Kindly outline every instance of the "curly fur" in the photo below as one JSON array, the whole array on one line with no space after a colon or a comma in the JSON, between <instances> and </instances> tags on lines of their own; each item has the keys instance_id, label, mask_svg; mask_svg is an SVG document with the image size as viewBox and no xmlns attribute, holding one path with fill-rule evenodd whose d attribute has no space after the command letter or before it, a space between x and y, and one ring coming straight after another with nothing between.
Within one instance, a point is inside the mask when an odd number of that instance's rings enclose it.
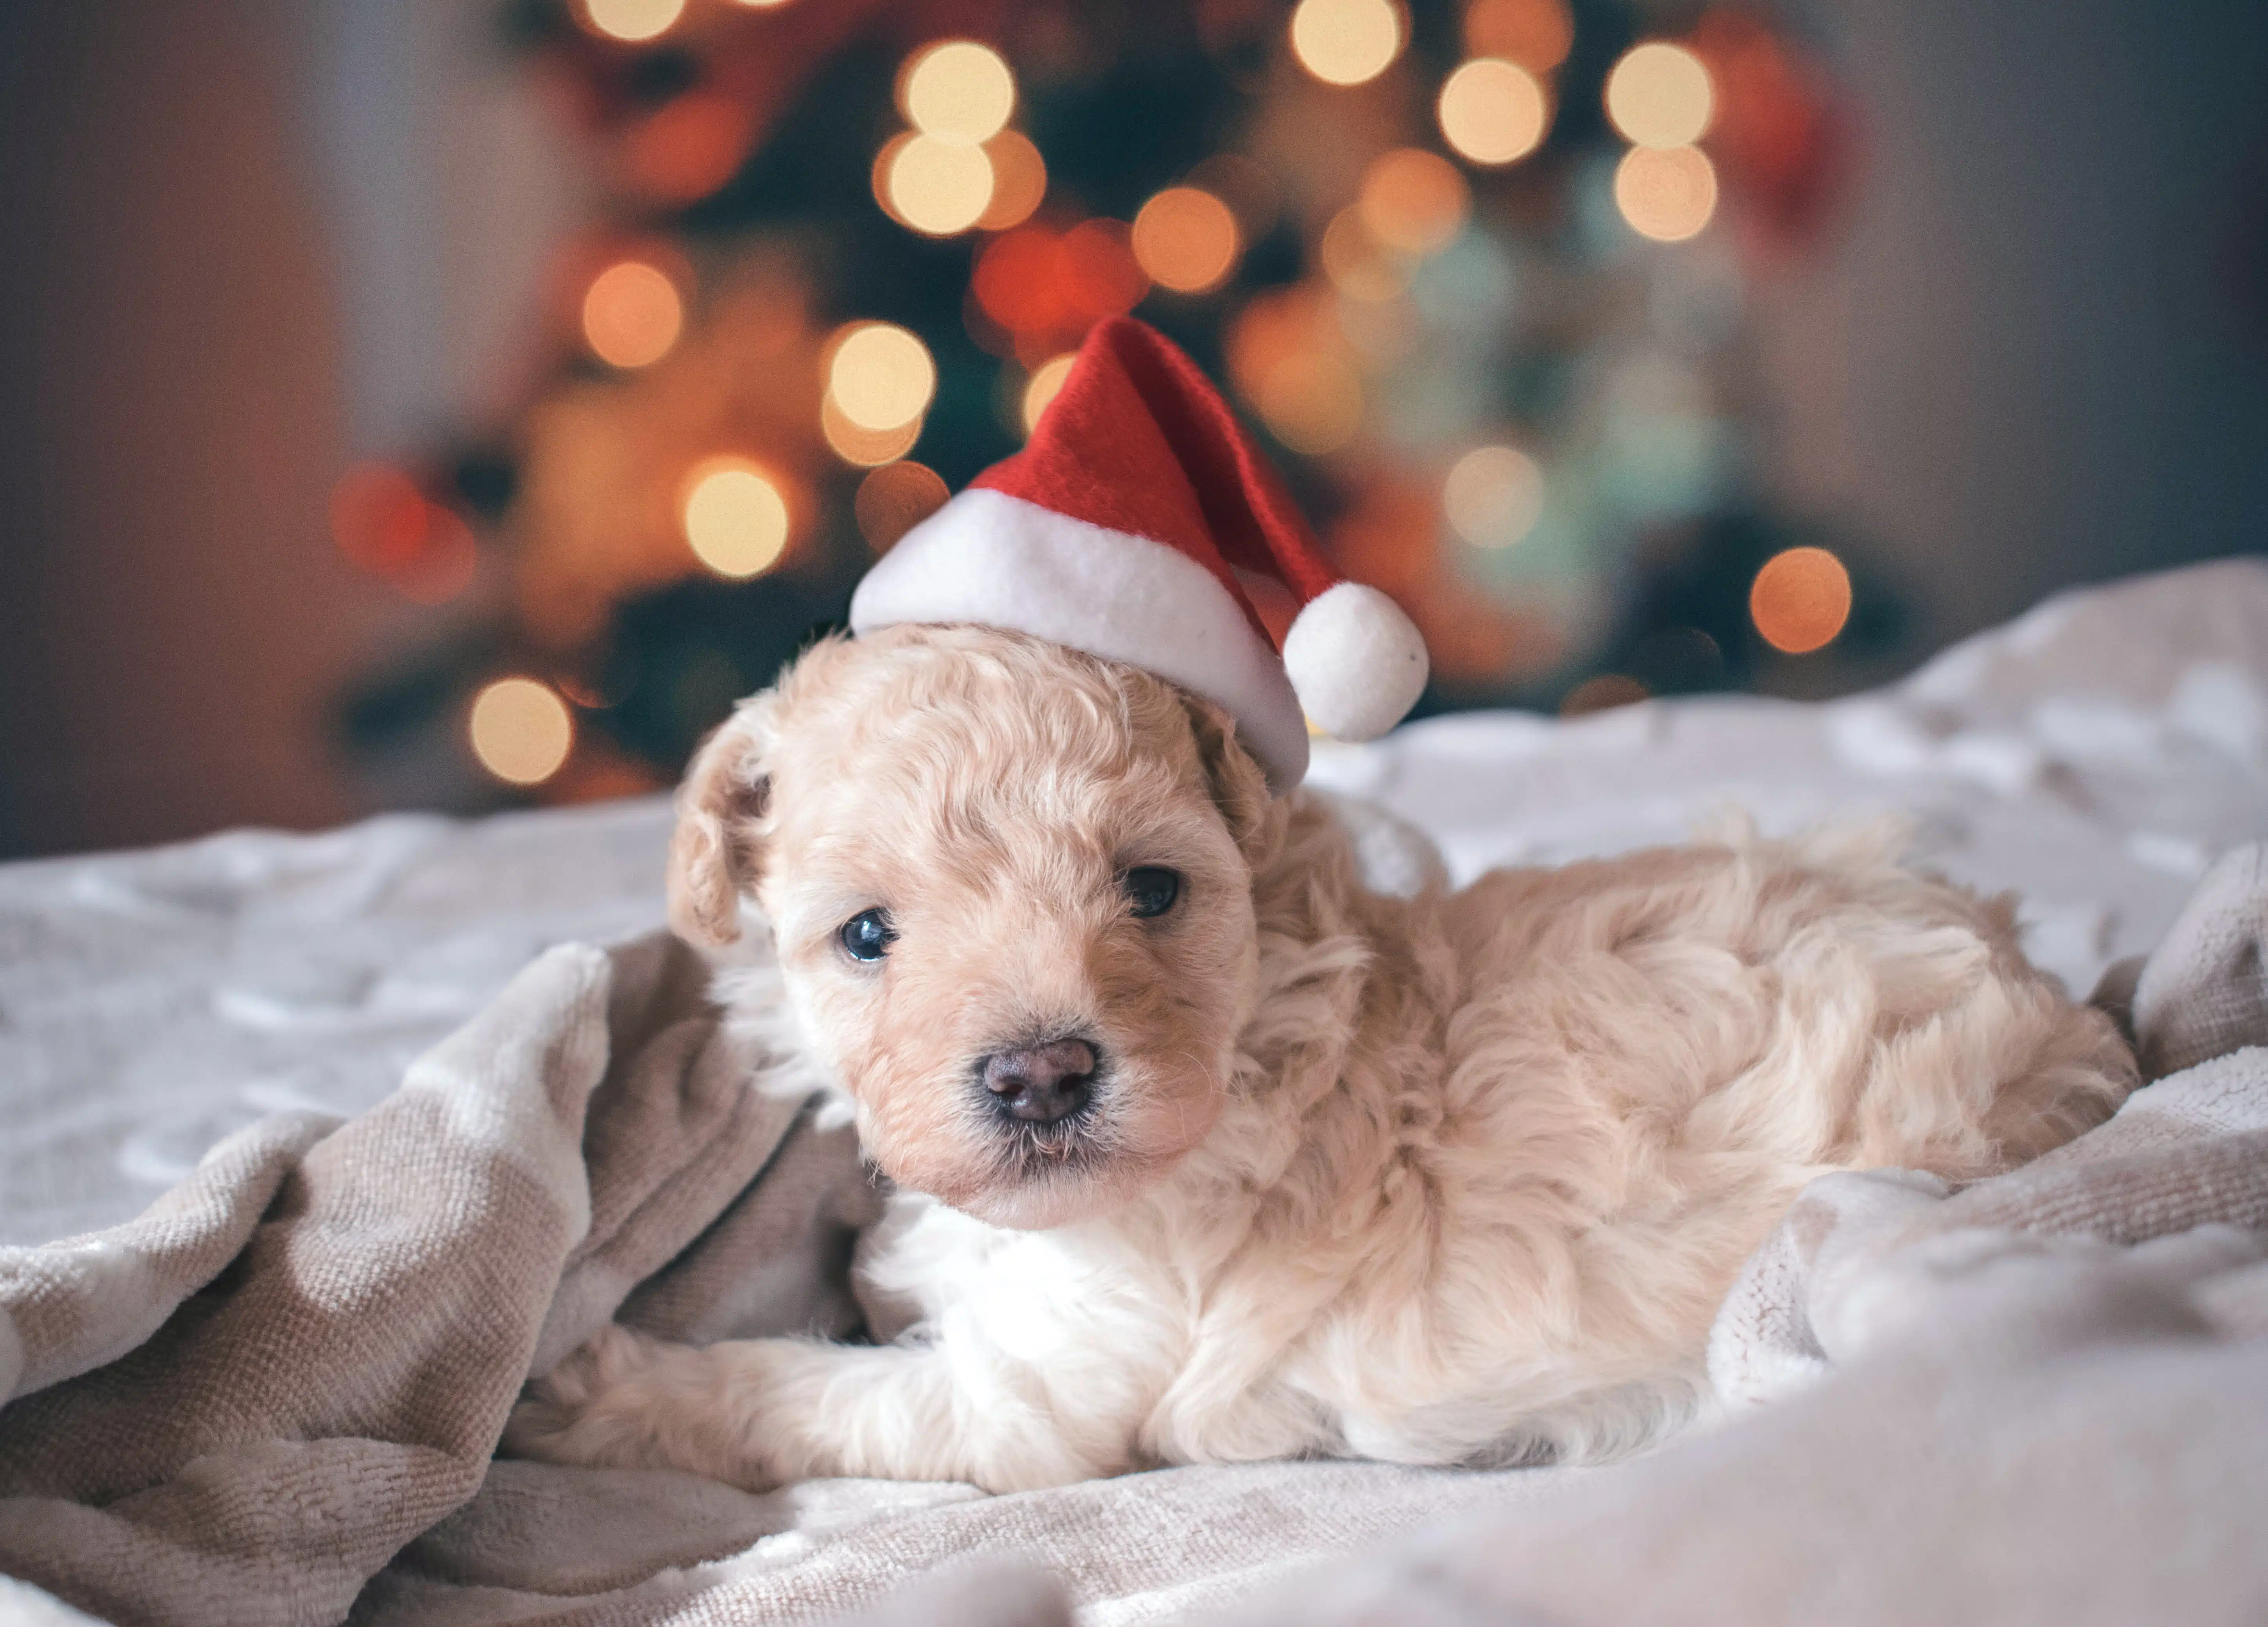
<instances>
[{"instance_id":1,"label":"curly fur","mask_svg":"<svg viewBox=\"0 0 2268 1627\"><path fill-rule=\"evenodd\" d=\"M1319 799L1274 800L1220 715L1149 675L1018 636L965 628L910 628L817 647L707 745L683 791L672 894L680 931L711 944L733 937L751 894L777 958L721 975L718 991L753 1044L799 1060L778 1088L837 1092L900 1193L858 1263L877 1345L759 1339L690 1350L613 1329L549 1378L513 1418L513 1449L563 1461L688 1467L752 1486L826 1474L962 1479L1007 1491L1164 1463L1333 1454L1429 1463L1602 1455L1639 1445L1706 1402L1702 1356L1711 1315L1742 1263L1806 1181L1835 1169L1897 1164L1970 1180L2028 1159L2106 1117L2133 1083L2133 1062L2110 1024L2025 963L2007 901L1984 901L1899 864L1900 832L1876 825L1766 842L1748 832L1558 870L1500 870L1459 892L1386 897L1364 887L1348 836ZM1062 1145L1020 1141L983 1110L972 1059L1027 1036L1079 1030L1107 1056L1089 1126ZM1170 865L1189 880L1168 917L1133 920L1115 880L1130 865ZM902 935L882 963L856 964L835 939L842 921L885 906Z\"/></svg>"}]
</instances>

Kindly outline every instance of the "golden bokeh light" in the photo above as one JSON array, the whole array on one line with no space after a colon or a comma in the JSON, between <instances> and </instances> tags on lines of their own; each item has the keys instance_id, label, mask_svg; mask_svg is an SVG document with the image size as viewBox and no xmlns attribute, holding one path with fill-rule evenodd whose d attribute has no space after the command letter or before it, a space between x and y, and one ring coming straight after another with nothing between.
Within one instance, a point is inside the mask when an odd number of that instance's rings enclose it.
<instances>
[{"instance_id":1,"label":"golden bokeh light","mask_svg":"<svg viewBox=\"0 0 2268 1627\"><path fill-rule=\"evenodd\" d=\"M827 396L850 424L868 431L894 431L918 420L934 396L938 372L926 345L903 327L884 322L862 322L847 325L834 339L827 370Z\"/></svg>"},{"instance_id":2,"label":"golden bokeh light","mask_svg":"<svg viewBox=\"0 0 2268 1627\"><path fill-rule=\"evenodd\" d=\"M831 395L822 400L820 418L821 433L828 446L846 462L869 468L905 458L921 437L924 420L918 416L902 425L879 431L858 425L845 416Z\"/></svg>"},{"instance_id":3,"label":"golden bokeh light","mask_svg":"<svg viewBox=\"0 0 2268 1627\"><path fill-rule=\"evenodd\" d=\"M936 512L946 500L950 492L942 478L924 464L895 460L873 470L862 480L854 500L855 517L862 535L876 554L887 551L908 531Z\"/></svg>"},{"instance_id":4,"label":"golden bokeh light","mask_svg":"<svg viewBox=\"0 0 2268 1627\"><path fill-rule=\"evenodd\" d=\"M1028 218L1044 200L1048 179L1045 165L1038 148L1020 132L1005 129L983 144L992 169L992 189L989 203L975 223L976 229L997 232L1011 229Z\"/></svg>"},{"instance_id":5,"label":"golden bokeh light","mask_svg":"<svg viewBox=\"0 0 2268 1627\"><path fill-rule=\"evenodd\" d=\"M1045 361L1031 373L1020 397L1020 416L1027 437L1035 431L1042 415L1060 391L1069 374L1075 357L1074 353L1066 352Z\"/></svg>"},{"instance_id":6,"label":"golden bokeh light","mask_svg":"<svg viewBox=\"0 0 2268 1627\"><path fill-rule=\"evenodd\" d=\"M687 0L582 0L584 15L593 30L608 37L628 42L640 42L655 39L666 32L681 17Z\"/></svg>"},{"instance_id":7,"label":"golden bokeh light","mask_svg":"<svg viewBox=\"0 0 2268 1627\"><path fill-rule=\"evenodd\" d=\"M1749 606L1752 621L1765 641L1782 652L1801 655L1824 647L1841 633L1849 618L1852 602L1852 581L1841 560L1825 548L1806 546L1786 549L1770 559L1759 571L1751 586Z\"/></svg>"},{"instance_id":8,"label":"golden bokeh light","mask_svg":"<svg viewBox=\"0 0 2268 1627\"><path fill-rule=\"evenodd\" d=\"M697 559L718 576L735 580L754 577L773 565L785 550L791 520L785 499L776 480L754 463L740 458L713 459L695 468L686 481L681 512L684 534Z\"/></svg>"},{"instance_id":9,"label":"golden bokeh light","mask_svg":"<svg viewBox=\"0 0 2268 1627\"><path fill-rule=\"evenodd\" d=\"M1515 447L1489 445L1465 453L1450 469L1443 486L1443 510L1455 533L1475 547L1502 548L1516 544L1532 532L1543 512L1546 489L1543 471L1532 458Z\"/></svg>"},{"instance_id":10,"label":"golden bokeh light","mask_svg":"<svg viewBox=\"0 0 2268 1627\"><path fill-rule=\"evenodd\" d=\"M1346 360L1323 350L1299 350L1289 354L1264 370L1256 380L1256 403L1269 428L1286 447L1308 455L1322 455L1339 450L1353 438L1361 425L1364 406L1360 380Z\"/></svg>"},{"instance_id":11,"label":"golden bokeh light","mask_svg":"<svg viewBox=\"0 0 2268 1627\"><path fill-rule=\"evenodd\" d=\"M1624 157L1616 171L1614 190L1616 203L1627 223L1643 236L1663 241L1680 241L1695 236L1707 225L1716 209L1718 188L1713 166L1700 150L1690 146L1672 148L1635 147Z\"/></svg>"},{"instance_id":12,"label":"golden bokeh light","mask_svg":"<svg viewBox=\"0 0 2268 1627\"><path fill-rule=\"evenodd\" d=\"M1399 54L1405 38L1402 15L1394 0L1300 0L1290 24L1290 38L1294 55L1304 68L1320 80L1337 86L1366 83L1384 71Z\"/></svg>"},{"instance_id":13,"label":"golden bokeh light","mask_svg":"<svg viewBox=\"0 0 2268 1627\"><path fill-rule=\"evenodd\" d=\"M982 144L1002 129L1014 110L1016 92L1012 74L998 53L976 41L961 40L933 45L912 58L901 83L900 106L908 121L921 132L945 142L965 145Z\"/></svg>"},{"instance_id":14,"label":"golden bokeh light","mask_svg":"<svg viewBox=\"0 0 2268 1627\"><path fill-rule=\"evenodd\" d=\"M1373 160L1364 173L1358 202L1362 224L1374 240L1385 247L1420 257L1434 253L1453 241L1463 227L1470 208L1470 193L1462 175L1447 160L1423 149L1403 148L1388 151Z\"/></svg>"},{"instance_id":15,"label":"golden bokeh light","mask_svg":"<svg viewBox=\"0 0 2268 1627\"><path fill-rule=\"evenodd\" d=\"M1683 47L1654 40L1633 48L1618 61L1608 77L1603 99L1610 120L1625 138L1640 146L1668 149L1690 145L1706 132L1713 117L1715 97L1710 72L1698 56Z\"/></svg>"},{"instance_id":16,"label":"golden bokeh light","mask_svg":"<svg viewBox=\"0 0 2268 1627\"><path fill-rule=\"evenodd\" d=\"M1372 238L1357 205L1350 205L1335 215L1325 229L1317 252L1320 264L1334 288L1348 298L1372 304L1393 300L1407 289L1412 267L1409 258L1386 251Z\"/></svg>"},{"instance_id":17,"label":"golden bokeh light","mask_svg":"<svg viewBox=\"0 0 2268 1627\"><path fill-rule=\"evenodd\" d=\"M1458 154L1478 165L1504 165L1528 155L1542 143L1550 122L1550 98L1542 83L1527 69L1503 58L1480 58L1462 63L1445 82L1437 102L1437 118L1446 141Z\"/></svg>"},{"instance_id":18,"label":"golden bokeh light","mask_svg":"<svg viewBox=\"0 0 2268 1627\"><path fill-rule=\"evenodd\" d=\"M1211 193L1193 187L1178 186L1161 190L1145 202L1132 223L1132 249L1141 267L1155 283L1175 292L1204 292L1219 284L1233 268L1240 247L1236 219L1226 204Z\"/></svg>"},{"instance_id":19,"label":"golden bokeh light","mask_svg":"<svg viewBox=\"0 0 2268 1627\"><path fill-rule=\"evenodd\" d=\"M565 701L551 688L534 679L516 676L497 680L484 687L474 699L468 716L468 733L473 752L483 769L498 779L515 785L534 785L549 779L564 764L572 749L575 732L572 716Z\"/></svg>"},{"instance_id":20,"label":"golden bokeh light","mask_svg":"<svg viewBox=\"0 0 2268 1627\"><path fill-rule=\"evenodd\" d=\"M920 133L893 145L882 167L882 196L888 211L901 222L929 236L950 236L977 225L992 202L996 183L990 158L983 146L965 144Z\"/></svg>"},{"instance_id":21,"label":"golden bokeh light","mask_svg":"<svg viewBox=\"0 0 2268 1627\"><path fill-rule=\"evenodd\" d=\"M610 266L592 281L582 305L582 328L588 346L599 358L618 368L633 369L648 365L669 353L682 331L685 307L675 283L664 271L643 261L630 260Z\"/></svg>"},{"instance_id":22,"label":"golden bokeh light","mask_svg":"<svg viewBox=\"0 0 2268 1627\"><path fill-rule=\"evenodd\" d=\"M1573 19L1566 0L1470 0L1464 15L1465 44L1468 55L1506 59L1538 75L1550 73L1565 59L1573 40Z\"/></svg>"}]
</instances>

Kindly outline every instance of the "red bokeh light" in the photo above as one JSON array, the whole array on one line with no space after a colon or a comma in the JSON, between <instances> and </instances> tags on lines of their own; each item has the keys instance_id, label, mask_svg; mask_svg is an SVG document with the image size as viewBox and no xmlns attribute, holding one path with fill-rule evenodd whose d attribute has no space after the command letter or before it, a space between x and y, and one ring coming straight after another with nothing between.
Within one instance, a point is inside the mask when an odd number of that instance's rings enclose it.
<instances>
[{"instance_id":1,"label":"red bokeh light","mask_svg":"<svg viewBox=\"0 0 2268 1627\"><path fill-rule=\"evenodd\" d=\"M364 464L349 470L334 488L329 505L333 534L342 554L359 568L385 580L416 603L438 604L453 597L471 583L477 565L477 547L469 527L456 513L429 500L414 479L401 469L382 464Z\"/></svg>"},{"instance_id":2,"label":"red bokeh light","mask_svg":"<svg viewBox=\"0 0 2268 1627\"><path fill-rule=\"evenodd\" d=\"M1130 227L1118 221L1094 218L1060 233L1043 226L1027 226L1005 233L985 247L976 265L972 288L982 313L1014 337L1019 351L1035 350L1042 355L1072 347L1097 320L1130 310L1148 292L1149 282L1134 257Z\"/></svg>"},{"instance_id":3,"label":"red bokeh light","mask_svg":"<svg viewBox=\"0 0 2268 1627\"><path fill-rule=\"evenodd\" d=\"M619 151L620 175L626 190L666 204L688 204L714 192L732 178L753 145L759 129L759 109L746 100L722 91L697 90L684 92L625 132Z\"/></svg>"},{"instance_id":4,"label":"red bokeh light","mask_svg":"<svg viewBox=\"0 0 2268 1627\"><path fill-rule=\"evenodd\" d=\"M1762 23L1741 13L1717 8L1705 14L1686 43L1708 66L1718 90L1718 112L1706 144L1722 170L1728 188L1743 200L1745 221L1769 247L1793 247L1812 240L1821 229L1849 165L1849 138L1816 66Z\"/></svg>"},{"instance_id":5,"label":"red bokeh light","mask_svg":"<svg viewBox=\"0 0 2268 1627\"><path fill-rule=\"evenodd\" d=\"M426 497L413 479L402 471L385 465L365 464L349 470L335 487L330 502L330 518L335 538L342 553L357 565L375 575L387 576L414 564L424 548L428 526Z\"/></svg>"}]
</instances>

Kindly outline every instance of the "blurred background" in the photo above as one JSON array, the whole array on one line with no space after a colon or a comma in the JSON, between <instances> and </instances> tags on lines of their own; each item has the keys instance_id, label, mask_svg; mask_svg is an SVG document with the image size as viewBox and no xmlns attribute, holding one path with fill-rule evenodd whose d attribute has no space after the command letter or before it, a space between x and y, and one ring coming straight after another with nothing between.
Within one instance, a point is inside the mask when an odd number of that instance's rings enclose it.
<instances>
[{"instance_id":1,"label":"blurred background","mask_svg":"<svg viewBox=\"0 0 2268 1627\"><path fill-rule=\"evenodd\" d=\"M1131 309L1190 348L1269 440L1344 571L1393 593L1428 635L1437 674L1423 710L1503 704L1572 712L1713 688L1819 697L1878 681L2063 585L2268 545L2268 11L2258 0L115 0L0 11L0 856L182 837L237 822L312 827L392 806L462 811L630 794L668 784L697 737L843 608L861 570L949 492L1020 443L1087 325Z\"/></svg>"}]
</instances>

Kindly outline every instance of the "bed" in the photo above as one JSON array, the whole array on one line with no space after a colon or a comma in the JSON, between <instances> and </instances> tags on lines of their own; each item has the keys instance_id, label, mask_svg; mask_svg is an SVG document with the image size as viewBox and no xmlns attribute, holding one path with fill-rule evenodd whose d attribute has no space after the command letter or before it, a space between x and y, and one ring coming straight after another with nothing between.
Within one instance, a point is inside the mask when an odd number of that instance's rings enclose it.
<instances>
[{"instance_id":1,"label":"bed","mask_svg":"<svg viewBox=\"0 0 2268 1627\"><path fill-rule=\"evenodd\" d=\"M2029 951L2079 992L2159 941L2218 856L2268 833L2268 563L2240 559L2067 594L1948 652L1892 688L1822 705L1727 696L1647 703L1565 722L1512 713L1453 715L1410 726L1374 747L1322 748L1310 782L1350 801L1380 886L1408 885L1425 861L1414 827L1459 881L1499 863L1550 863L1680 839L1698 823L1740 808L1771 833L1851 814L1904 811L1926 862L1978 887L2020 891ZM366 1113L394 1092L412 1062L484 1010L549 946L618 943L657 928L667 804L652 799L464 821L397 814L315 836L242 830L166 849L0 865L0 1238L19 1273L42 1244L129 1223L227 1137L291 1115L328 1125ZM1401 1568L1351 1572L1308 1618L1416 1619L1410 1577L1448 1572L1407 1548L1482 1508L1525 1507L1536 1542L1565 1509L1616 1507L1628 1467L1484 1475L1306 1463L1163 1473L1021 1498L985 1498L969 1487L821 1483L762 1497L681 1485L666 1517L620 1487L565 1514L549 1482L498 1477L477 1504L362 1590L357 1621L744 1621L801 1619L863 1604L940 1564L1038 1555L1089 1623L1136 1623L1262 1603L1337 1557L1403 1541ZM1425 1595L1426 1620L1522 1620L1506 1596L1463 1582ZM1058 1606L1006 1584L976 1588L960 1620L1042 1620ZM0 1578L0 1619L82 1619L38 1589ZM516 1559L482 1568L482 1533L518 1520ZM1685 1594L1645 1604L1655 1619L1716 1619ZM1660 1482L1632 1482L1624 1510L1675 1503ZM1733 1593L1723 1619L1780 1618L1755 1595ZM1591 1619L1560 1599L1550 1619Z\"/></svg>"}]
</instances>

